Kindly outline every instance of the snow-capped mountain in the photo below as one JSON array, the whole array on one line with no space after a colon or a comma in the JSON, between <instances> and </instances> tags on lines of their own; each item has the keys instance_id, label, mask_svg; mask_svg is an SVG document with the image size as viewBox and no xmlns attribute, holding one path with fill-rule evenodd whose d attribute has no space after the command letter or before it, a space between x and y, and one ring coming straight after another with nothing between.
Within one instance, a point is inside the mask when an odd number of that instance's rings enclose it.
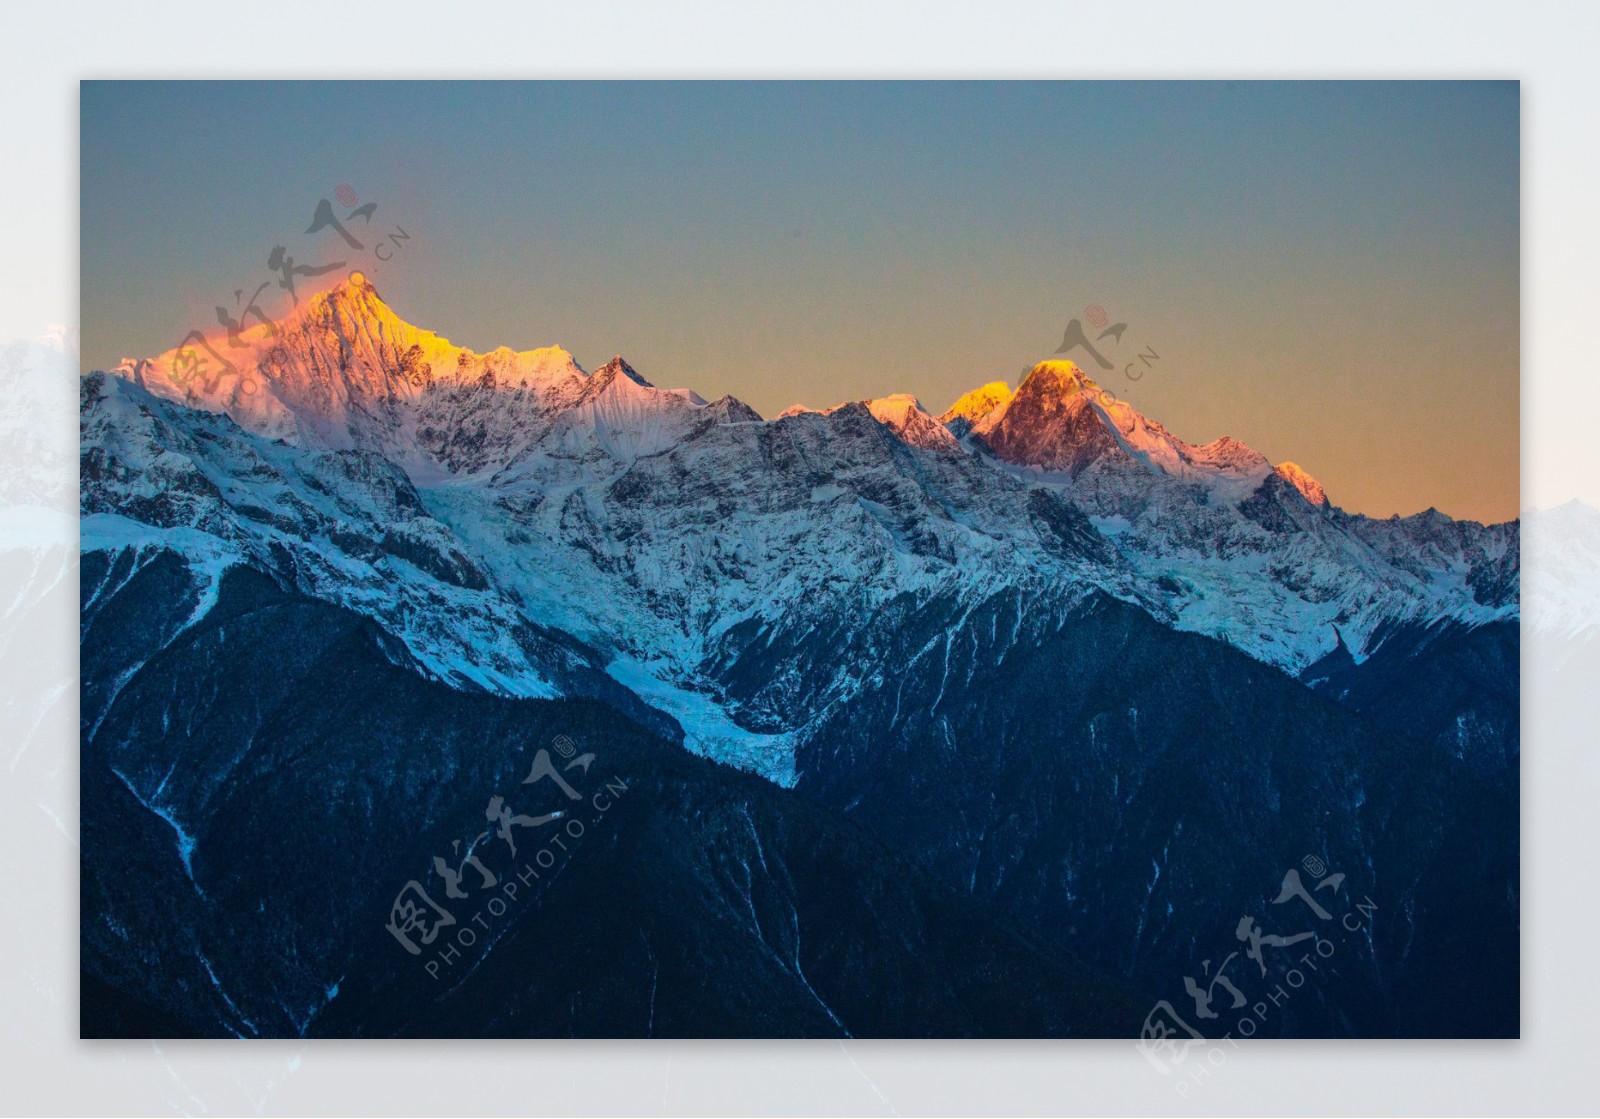
<instances>
[{"instance_id":1,"label":"snow-capped mountain","mask_svg":"<svg viewBox=\"0 0 1600 1119\"><path fill-rule=\"evenodd\" d=\"M70 460L65 460L62 448L70 445L70 419L73 381L78 359L77 330L56 326L41 337L0 342L0 391L8 405L0 414L0 444L6 448L0 466L0 509L43 508L71 516L71 488L63 482L69 475Z\"/></svg>"},{"instance_id":2,"label":"snow-capped mountain","mask_svg":"<svg viewBox=\"0 0 1600 1119\"><path fill-rule=\"evenodd\" d=\"M1124 402L1107 395L1071 361L1048 361L1037 365L1013 397L994 407L974 421L973 434L1007 462L1074 477L1094 465L1135 464L1177 480L1198 484L1235 501L1255 491L1273 468L1262 455L1226 436L1198 448L1186 443Z\"/></svg>"},{"instance_id":3,"label":"snow-capped mountain","mask_svg":"<svg viewBox=\"0 0 1600 1119\"><path fill-rule=\"evenodd\" d=\"M1518 528L1422 515L1378 521L1339 510L1306 472L1225 438L1195 446L1105 392L1070 362L1040 363L1019 386L981 385L939 417L903 393L764 419L740 401L657 387L619 356L590 373L560 349L475 354L406 323L360 281L308 298L284 321L85 376L80 383L85 1017L92 1030L348 1036L403 1033L1132 1035L1145 1008L1234 936L1241 908L1266 913L1292 860L1312 851L1368 889L1385 920L1341 953L1338 991L1296 1001L1274 1035L1416 1034L1451 1020L1467 1032L1516 1033L1516 988L1461 987L1438 976L1511 974L1516 942ZM414 876L444 893L427 859L484 830L484 793L517 785L535 748L559 731L628 768L629 799L528 909L455 985L423 999L385 927L395 889Z\"/></svg>"},{"instance_id":4,"label":"snow-capped mountain","mask_svg":"<svg viewBox=\"0 0 1600 1119\"><path fill-rule=\"evenodd\" d=\"M383 620L437 676L511 694L550 695L599 669L681 722L691 746L791 781L793 749L808 725L881 674L896 616L941 602L957 619L1002 595L1016 595L1018 615L1057 616L1098 592L1136 604L1163 624L1212 636L1295 675L1339 648L1362 660L1397 626L1484 622L1517 616L1517 527L1457 522L1436 513L1379 522L1339 511L1298 466L1277 466L1227 436L1197 447L1104 393L1071 362L1041 362L1014 394L998 383L975 388L938 420L908 394L763 419L733 397L707 403L689 390L660 390L619 357L589 374L560 348L478 355L404 322L361 280L310 298L276 327L210 341L234 368L191 368L198 350L123 362L112 379L85 381L83 413L85 548L161 542L193 556L202 571L237 561L272 569L306 591Z\"/></svg>"},{"instance_id":5,"label":"snow-capped mountain","mask_svg":"<svg viewBox=\"0 0 1600 1119\"><path fill-rule=\"evenodd\" d=\"M1287 461L1274 466L1274 471L1278 476L1291 485L1312 505L1319 508L1329 506L1330 502L1321 484L1300 466L1292 461Z\"/></svg>"},{"instance_id":6,"label":"snow-capped mountain","mask_svg":"<svg viewBox=\"0 0 1600 1119\"><path fill-rule=\"evenodd\" d=\"M1529 512L1524 518L1529 565L1525 618L1533 631L1588 641L1600 633L1600 512L1574 499L1557 507Z\"/></svg>"},{"instance_id":7,"label":"snow-capped mountain","mask_svg":"<svg viewBox=\"0 0 1600 1119\"><path fill-rule=\"evenodd\" d=\"M1011 400L1014 394L1010 385L1002 380L984 384L963 394L938 418L957 435L963 437L970 432L972 426Z\"/></svg>"}]
</instances>

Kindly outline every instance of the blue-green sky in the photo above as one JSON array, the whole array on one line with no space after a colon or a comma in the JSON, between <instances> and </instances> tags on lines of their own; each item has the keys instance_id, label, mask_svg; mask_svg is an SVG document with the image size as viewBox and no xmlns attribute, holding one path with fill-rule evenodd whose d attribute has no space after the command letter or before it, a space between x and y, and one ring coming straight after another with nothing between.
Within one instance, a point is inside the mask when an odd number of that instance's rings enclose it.
<instances>
[{"instance_id":1,"label":"blue-green sky","mask_svg":"<svg viewBox=\"0 0 1600 1119\"><path fill-rule=\"evenodd\" d=\"M1436 506L1452 514L1503 520L1518 512L1519 92L1516 83L91 83L82 85L82 343L86 368L168 350L191 328L215 326L213 307L272 279L266 257L281 244L301 262L357 261L399 315L474 349L562 344L590 369L619 351L656 384L738 395L764 413L908 390L938 413L964 390L1050 355L1069 321L1095 303L1129 326L1117 357L1150 348L1161 356L1138 383L1105 373L1104 385L1194 443L1228 434L1317 475L1338 505L1379 516ZM316 203L344 185L375 209L358 255L330 231L306 235ZM384 263L369 256L374 237L399 226L410 235Z\"/></svg>"}]
</instances>

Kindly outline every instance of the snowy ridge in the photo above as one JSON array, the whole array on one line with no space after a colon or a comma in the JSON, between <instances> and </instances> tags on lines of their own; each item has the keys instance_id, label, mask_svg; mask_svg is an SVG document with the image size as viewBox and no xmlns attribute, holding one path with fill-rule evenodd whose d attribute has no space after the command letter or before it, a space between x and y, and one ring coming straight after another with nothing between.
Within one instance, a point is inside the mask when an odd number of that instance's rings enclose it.
<instances>
[{"instance_id":1,"label":"snowy ridge","mask_svg":"<svg viewBox=\"0 0 1600 1119\"><path fill-rule=\"evenodd\" d=\"M987 383L965 393L955 401L947 411L939 417L941 423L951 425L961 420L961 430L957 433L963 435L997 409L1009 403L1015 393L1007 382L997 381Z\"/></svg>"},{"instance_id":2,"label":"snowy ridge","mask_svg":"<svg viewBox=\"0 0 1600 1119\"><path fill-rule=\"evenodd\" d=\"M1526 621L1536 633L1557 635L1588 642L1600 634L1600 512L1576 500L1550 509L1532 511L1524 516L1529 561L1529 576L1525 594Z\"/></svg>"},{"instance_id":3,"label":"snowy ridge","mask_svg":"<svg viewBox=\"0 0 1600 1119\"><path fill-rule=\"evenodd\" d=\"M1202 446L1189 445L1121 400L1108 395L1071 361L1046 361L1038 364L1011 398L988 412L973 425L973 433L1002 459L1017 465L1078 473L1098 462L1126 460L1180 481L1195 482L1230 500L1238 500L1255 491L1272 470L1265 457L1227 435Z\"/></svg>"},{"instance_id":4,"label":"snowy ridge","mask_svg":"<svg viewBox=\"0 0 1600 1119\"><path fill-rule=\"evenodd\" d=\"M1274 473L1295 488L1308 502L1317 507L1327 507L1330 503L1325 491L1319 482L1296 463L1287 461L1274 466Z\"/></svg>"},{"instance_id":5,"label":"snowy ridge","mask_svg":"<svg viewBox=\"0 0 1600 1119\"><path fill-rule=\"evenodd\" d=\"M854 407L865 408L871 416L907 444L947 454L962 453L958 441L941 420L932 416L915 396L908 394L893 394L882 398L847 402L825 409L811 409L801 405L792 406L779 414L775 419L783 420L802 415L832 416L844 409Z\"/></svg>"},{"instance_id":6,"label":"snowy ridge","mask_svg":"<svg viewBox=\"0 0 1600 1119\"><path fill-rule=\"evenodd\" d=\"M85 551L176 551L213 586L226 567L243 564L287 572L298 589L366 613L388 626L433 674L460 686L528 696L560 695L534 654L538 645L519 616L490 589L475 565L454 547L448 528L430 518L405 473L378 455L360 451L310 451L288 447L242 431L227 417L184 409L115 378L93 375L83 381L81 548ZM451 614L451 625L441 625L433 615Z\"/></svg>"},{"instance_id":7,"label":"snowy ridge","mask_svg":"<svg viewBox=\"0 0 1600 1119\"><path fill-rule=\"evenodd\" d=\"M1071 362L1041 362L1015 393L998 383L975 388L939 419L906 394L763 419L731 396L708 403L688 389L660 390L620 357L587 374L560 348L475 354L405 323L362 281L307 299L264 348L236 361L237 374L206 380L175 351L84 379L81 411L84 548L148 547L148 534L199 564L225 556L380 620L430 672L459 686L534 697L623 686L681 723L690 748L793 782L793 748L810 726L904 661L934 672L971 617L1010 617L1011 636L985 637L1003 651L1102 593L1138 605L1166 625L1211 635L1294 675L1342 643L1359 660L1387 625L1453 619L1473 624L1518 616L1518 526L1456 522L1436 512L1380 522L1338 511L1310 476L1225 437L1196 447L1102 391Z\"/></svg>"}]
</instances>

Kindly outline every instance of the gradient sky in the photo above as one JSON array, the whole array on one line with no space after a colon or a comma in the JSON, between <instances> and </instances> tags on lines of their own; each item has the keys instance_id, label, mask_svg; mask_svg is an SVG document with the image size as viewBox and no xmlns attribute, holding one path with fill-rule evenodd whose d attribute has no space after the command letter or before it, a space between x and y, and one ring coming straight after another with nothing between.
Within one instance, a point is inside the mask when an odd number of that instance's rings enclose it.
<instances>
[{"instance_id":1,"label":"gradient sky","mask_svg":"<svg viewBox=\"0 0 1600 1119\"><path fill-rule=\"evenodd\" d=\"M620 352L656 384L741 397L762 412L910 391L937 413L964 390L1051 355L1070 320L1095 303L1128 327L1101 384L1193 443L1227 434L1312 472L1341 507L1380 516L1437 507L1453 515L1500 521L1518 514L1519 90L1516 83L88 83L81 87L82 352L85 369L172 349L189 329L215 326L213 307L272 278L265 259L280 244L302 263L357 262L401 317L475 349L563 344L588 369ZM376 207L370 233L402 227L410 236L385 264L347 249L334 233L304 234L317 202L344 184ZM1119 371L1137 349L1161 355L1137 384Z\"/></svg>"}]
</instances>

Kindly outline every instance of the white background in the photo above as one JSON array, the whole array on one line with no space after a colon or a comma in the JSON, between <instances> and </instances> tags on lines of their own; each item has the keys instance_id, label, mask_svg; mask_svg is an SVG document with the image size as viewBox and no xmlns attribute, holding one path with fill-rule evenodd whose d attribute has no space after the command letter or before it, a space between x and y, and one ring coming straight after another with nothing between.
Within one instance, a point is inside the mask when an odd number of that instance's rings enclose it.
<instances>
[{"instance_id":1,"label":"white background","mask_svg":"<svg viewBox=\"0 0 1600 1119\"><path fill-rule=\"evenodd\" d=\"M0 922L0 1107L18 1114L1048 1114L1545 1113L1587 1110L1598 1039L1594 1020L1600 916L1593 869L1597 792L1592 735L1530 648L1524 659L1523 1040L1515 1043L1260 1043L1233 1050L1208 1079L1181 1095L1127 1043L114 1043L77 1041L76 572L74 362L13 376L0 403L0 432L45 432L55 453L27 458L0 444L0 467L14 483L48 469L60 478L0 512L0 854L6 903ZM1600 171L1600 6L1584 3L1126 4L650 4L478 5L471 16L448 4L128 3L124 0L1 13L0 340L32 338L77 318L78 79L86 77L1398 77L1519 78L1523 84L1523 506L1548 506L1577 496L1600 506L1595 365Z\"/></svg>"}]
</instances>

